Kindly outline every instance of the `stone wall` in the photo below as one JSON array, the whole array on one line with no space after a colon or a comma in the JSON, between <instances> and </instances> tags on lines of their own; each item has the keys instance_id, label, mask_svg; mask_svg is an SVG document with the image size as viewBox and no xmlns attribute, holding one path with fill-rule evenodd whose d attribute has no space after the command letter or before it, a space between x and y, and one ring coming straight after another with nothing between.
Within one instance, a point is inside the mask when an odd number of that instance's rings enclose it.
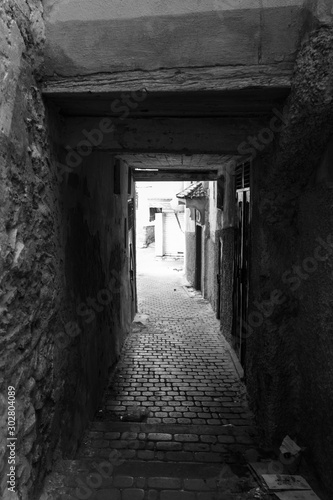
<instances>
[{"instance_id":1,"label":"stone wall","mask_svg":"<svg viewBox=\"0 0 333 500\"><path fill-rule=\"evenodd\" d=\"M91 155L75 171L67 166L61 146L60 130L64 127L61 119L51 107L45 108L40 89L43 56L44 36L41 1L4 1L0 8L0 93L2 97L0 104L0 308L1 315L0 412L0 479L1 499L31 499L33 488L37 488L55 456L69 456L74 452L88 419L94 413L107 378L108 370L117 357L131 318L131 311L126 300L128 293L128 249L124 248L124 220L127 216L127 169L121 169L122 195L112 195L114 159ZM7 390L9 386L15 387L16 403L16 469L15 494L7 490L8 454L6 447L7 427ZM112 288L112 297L99 292L108 286ZM88 298L98 302L87 306Z\"/></svg>"},{"instance_id":2,"label":"stone wall","mask_svg":"<svg viewBox=\"0 0 333 500\"><path fill-rule=\"evenodd\" d=\"M18 498L16 493L9 493L7 489L7 452L6 447L7 427L7 386L14 386L16 394L16 481L15 490L19 490L23 498L27 500L27 491L32 485L40 471L49 464L52 448L51 435L54 431L54 409L59 400L59 390L54 385L53 336L56 326L60 326L56 316L62 299L63 276L61 259L65 256L59 240L60 215L55 164L52 160L53 155L48 144L48 131L52 126L46 115L39 86L44 36L41 2L16 2L4 0L0 8L0 96L0 265L1 355L0 378L1 403L0 408L1 421L0 468L1 498Z\"/></svg>"},{"instance_id":3,"label":"stone wall","mask_svg":"<svg viewBox=\"0 0 333 500\"><path fill-rule=\"evenodd\" d=\"M195 286L195 277L196 255L196 241L195 232L186 231L185 234L185 249L186 253L185 262L185 275L187 279L191 286Z\"/></svg>"},{"instance_id":4,"label":"stone wall","mask_svg":"<svg viewBox=\"0 0 333 500\"><path fill-rule=\"evenodd\" d=\"M234 268L233 263L234 259L235 229L231 227L221 230L222 249L221 284L221 302L220 306L221 328L221 332L231 345L233 345L232 327L233 317L233 298L234 276Z\"/></svg>"},{"instance_id":5,"label":"stone wall","mask_svg":"<svg viewBox=\"0 0 333 500\"><path fill-rule=\"evenodd\" d=\"M216 311L217 303L217 278L216 278L218 266L217 265L218 241L215 240L215 233L212 235L206 236L205 241L205 249L204 253L205 257L205 265L203 294L206 299L209 300L214 311Z\"/></svg>"},{"instance_id":6,"label":"stone wall","mask_svg":"<svg viewBox=\"0 0 333 500\"><path fill-rule=\"evenodd\" d=\"M55 355L61 357L64 370L59 379L64 379L64 398L65 410L60 418L61 436L58 447L66 456L72 456L84 429L96 410L106 384L110 367L116 362L125 334L128 332L133 315L129 278L129 245L132 239L125 241L124 234L128 232L127 202L128 196L128 168L123 164L119 165L120 181L115 189L115 159L111 155L95 152L82 160L81 164L65 175L62 185L64 212L67 218L63 228L62 240L65 246L66 303L69 307L68 318L63 324L74 334L65 337L61 335L56 339Z\"/></svg>"},{"instance_id":7,"label":"stone wall","mask_svg":"<svg viewBox=\"0 0 333 500\"><path fill-rule=\"evenodd\" d=\"M184 263L185 267L185 276L187 280L191 286L195 287L196 275L196 235L195 231L196 225L195 221L191 219L191 209L186 207L184 217L185 215L185 259Z\"/></svg>"},{"instance_id":8,"label":"stone wall","mask_svg":"<svg viewBox=\"0 0 333 500\"><path fill-rule=\"evenodd\" d=\"M216 181L212 181L205 183L209 197L207 204L205 229L203 233L204 237L204 262L203 293L204 297L208 299L215 313L217 309L218 286L217 277L219 266L219 239L221 223L221 212L217 210L217 185Z\"/></svg>"},{"instance_id":9,"label":"stone wall","mask_svg":"<svg viewBox=\"0 0 333 500\"><path fill-rule=\"evenodd\" d=\"M267 147L260 158L255 160L253 185L252 268L247 360L248 387L264 441L279 443L287 433L305 446L326 486L333 490L331 467L333 459L333 436L331 424L333 417L333 376L331 365L333 347L331 331L332 303L332 253L331 246L332 218L331 149L328 145L333 133L333 95L332 91L333 57L333 31L327 15L322 23L317 18L316 29L306 35L297 59L290 98L283 114L284 130L271 147Z\"/></svg>"}]
</instances>

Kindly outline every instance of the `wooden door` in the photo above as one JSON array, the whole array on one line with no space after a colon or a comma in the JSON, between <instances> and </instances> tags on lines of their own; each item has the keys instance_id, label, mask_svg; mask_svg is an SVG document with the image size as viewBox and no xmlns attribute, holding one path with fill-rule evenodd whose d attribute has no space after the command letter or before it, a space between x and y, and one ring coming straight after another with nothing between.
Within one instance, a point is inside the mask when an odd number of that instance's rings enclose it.
<instances>
[{"instance_id":1,"label":"wooden door","mask_svg":"<svg viewBox=\"0 0 333 500\"><path fill-rule=\"evenodd\" d=\"M236 172L236 208L237 222L235 234L234 269L233 317L233 339L234 347L245 370L246 348L246 337L245 335L247 322L249 301L249 277L250 255L250 224L251 220L250 205L250 164L244 164Z\"/></svg>"}]
</instances>

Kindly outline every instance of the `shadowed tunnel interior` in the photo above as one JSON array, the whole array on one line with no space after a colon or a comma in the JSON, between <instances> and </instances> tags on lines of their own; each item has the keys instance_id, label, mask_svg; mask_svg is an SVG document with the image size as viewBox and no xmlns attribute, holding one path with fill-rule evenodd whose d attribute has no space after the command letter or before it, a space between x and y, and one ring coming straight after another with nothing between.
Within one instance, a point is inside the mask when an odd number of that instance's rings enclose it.
<instances>
[{"instance_id":1,"label":"shadowed tunnel interior","mask_svg":"<svg viewBox=\"0 0 333 500\"><path fill-rule=\"evenodd\" d=\"M56 500L64 498L175 499L245 498L263 486L261 467L304 476L320 498L330 498L332 487L333 434L332 307L332 100L332 0L276 0L240 2L164 2L35 0L5 0L0 16L0 180L0 396L1 400L0 487L4 500ZM155 199L147 204L147 228L154 218L155 250L142 248L138 227L138 184L168 184L180 183L176 196ZM301 448L288 464L278 449L287 435ZM167 242L169 228L182 230L183 248ZM181 253L183 272L176 271L175 251ZM255 480L246 464L260 463ZM152 273L161 263L161 280ZM149 264L140 271L145 254Z\"/></svg>"}]
</instances>

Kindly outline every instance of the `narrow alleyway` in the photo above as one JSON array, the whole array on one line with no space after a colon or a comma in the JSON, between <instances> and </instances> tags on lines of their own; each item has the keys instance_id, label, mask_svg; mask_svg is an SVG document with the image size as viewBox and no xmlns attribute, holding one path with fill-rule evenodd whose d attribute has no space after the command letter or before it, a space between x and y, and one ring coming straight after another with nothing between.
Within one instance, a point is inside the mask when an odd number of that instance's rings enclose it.
<instances>
[{"instance_id":1,"label":"narrow alleyway","mask_svg":"<svg viewBox=\"0 0 333 500\"><path fill-rule=\"evenodd\" d=\"M274 451L261 449L258 444L258 437L248 405L245 387L241 380L228 344L220 334L219 324L210 305L201 295L186 283L183 273L183 260L172 258L155 259L153 248L138 249L138 312L122 351L121 358L112 374L101 406L83 439L75 460L59 460L47 480L41 500L246 500L257 499L266 500L273 498L260 487L250 472L248 462L260 462L268 473L290 473L276 458ZM304 476L314 484L311 470Z\"/></svg>"},{"instance_id":2,"label":"narrow alleyway","mask_svg":"<svg viewBox=\"0 0 333 500\"><path fill-rule=\"evenodd\" d=\"M125 500L155 499L168 500L200 500L242 498L255 498L245 493L256 488L246 469L245 455L255 448L256 436L244 389L234 365L226 343L219 333L219 325L209 303L185 283L182 271L183 263L182 259L155 260L153 248L138 251L138 283L139 311L123 349L121 360L112 376L101 408L84 439L75 461L62 461L48 485L59 494L69 494L69 498L100 500L120 499Z\"/></svg>"},{"instance_id":3,"label":"narrow alleyway","mask_svg":"<svg viewBox=\"0 0 333 500\"><path fill-rule=\"evenodd\" d=\"M0 500L333 500L333 188L333 0L205 1L1 0L0 13L0 265ZM155 227L156 255L184 255L184 259L155 259L154 248L135 250L138 241L151 241Z\"/></svg>"},{"instance_id":4,"label":"narrow alleyway","mask_svg":"<svg viewBox=\"0 0 333 500\"><path fill-rule=\"evenodd\" d=\"M139 314L124 348L123 355L115 377L110 384L110 393L106 396L104 411L106 416L127 419L127 412L135 411L144 415L148 424L214 425L227 425L238 426L244 431L251 430L252 420L246 404L243 384L240 382L226 344L219 334L219 322L215 317L210 305L201 295L185 285L182 269L183 261L179 259L154 260L153 248L139 252L138 273L138 304ZM201 451L198 446L193 445L193 451ZM207 446L201 448L206 451Z\"/></svg>"}]
</instances>

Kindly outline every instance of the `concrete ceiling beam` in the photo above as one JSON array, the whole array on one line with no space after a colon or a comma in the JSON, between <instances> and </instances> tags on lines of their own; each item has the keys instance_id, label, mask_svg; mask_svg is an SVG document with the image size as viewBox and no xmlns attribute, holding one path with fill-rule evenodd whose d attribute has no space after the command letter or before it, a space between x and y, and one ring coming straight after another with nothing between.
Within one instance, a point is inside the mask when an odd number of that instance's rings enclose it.
<instances>
[{"instance_id":1,"label":"concrete ceiling beam","mask_svg":"<svg viewBox=\"0 0 333 500\"><path fill-rule=\"evenodd\" d=\"M302 33L303 25L302 7L304 0L209 0L197 2L190 0L155 0L122 0L117 1L101 0L93 2L89 0L45 0L43 4L46 27L45 74L50 75L70 76L120 72L140 69L147 72L162 68L174 68L214 66L224 67L237 66L266 65L294 61Z\"/></svg>"},{"instance_id":2,"label":"concrete ceiling beam","mask_svg":"<svg viewBox=\"0 0 333 500\"><path fill-rule=\"evenodd\" d=\"M235 155L240 154L240 147L247 141L249 136L255 136L269 124L264 120L249 118L245 119L237 118L184 118L130 119L124 120L107 117L93 117L80 118L67 118L64 130L64 145L69 150L73 149L82 157L89 155L92 150L98 150L107 151L115 154L124 153L156 153L199 154L214 153L226 155Z\"/></svg>"},{"instance_id":3,"label":"concrete ceiling beam","mask_svg":"<svg viewBox=\"0 0 333 500\"><path fill-rule=\"evenodd\" d=\"M168 170L148 171L150 170L143 171L133 170L133 176L135 181L205 181L212 181L218 179L218 171L192 171Z\"/></svg>"}]
</instances>

